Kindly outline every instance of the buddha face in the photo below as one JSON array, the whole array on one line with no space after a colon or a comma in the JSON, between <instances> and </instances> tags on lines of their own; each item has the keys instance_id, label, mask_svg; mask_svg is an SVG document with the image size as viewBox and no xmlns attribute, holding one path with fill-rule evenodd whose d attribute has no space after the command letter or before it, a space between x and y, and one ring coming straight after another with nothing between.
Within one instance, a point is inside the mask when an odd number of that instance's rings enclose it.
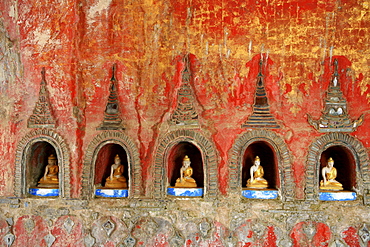
<instances>
[{"instance_id":1,"label":"buddha face","mask_svg":"<svg viewBox=\"0 0 370 247\"><path fill-rule=\"evenodd\" d=\"M56 165L56 159L48 159L48 165L52 166Z\"/></svg>"},{"instance_id":2,"label":"buddha face","mask_svg":"<svg viewBox=\"0 0 370 247\"><path fill-rule=\"evenodd\" d=\"M191 160L185 160L184 159L183 164L185 167L189 167L191 162L189 161Z\"/></svg>"},{"instance_id":3,"label":"buddha face","mask_svg":"<svg viewBox=\"0 0 370 247\"><path fill-rule=\"evenodd\" d=\"M260 165L260 160L258 159L256 159L254 163L257 167L258 166Z\"/></svg>"},{"instance_id":4,"label":"buddha face","mask_svg":"<svg viewBox=\"0 0 370 247\"><path fill-rule=\"evenodd\" d=\"M334 163L334 161L328 161L328 167L331 168L333 167Z\"/></svg>"},{"instance_id":5,"label":"buddha face","mask_svg":"<svg viewBox=\"0 0 370 247\"><path fill-rule=\"evenodd\" d=\"M117 165L118 165L122 162L121 161L119 157L115 157L114 163Z\"/></svg>"}]
</instances>

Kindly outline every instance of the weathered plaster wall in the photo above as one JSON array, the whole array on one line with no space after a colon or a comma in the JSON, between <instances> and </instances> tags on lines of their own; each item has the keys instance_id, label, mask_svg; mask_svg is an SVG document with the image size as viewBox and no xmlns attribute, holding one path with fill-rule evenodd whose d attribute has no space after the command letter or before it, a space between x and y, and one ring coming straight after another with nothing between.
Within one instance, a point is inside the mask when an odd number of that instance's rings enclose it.
<instances>
[{"instance_id":1,"label":"weathered plaster wall","mask_svg":"<svg viewBox=\"0 0 370 247\"><path fill-rule=\"evenodd\" d=\"M240 238L239 246L285 246L290 241L297 246L325 246L337 239L351 246L365 245L359 238L359 229L368 221L369 209L360 199L354 202L319 203L311 206L305 201L305 166L310 144L321 135L308 124L306 114L310 113L315 119L320 116L326 89L332 74L331 65L334 58L338 58L342 88L352 118L357 118L365 112L365 121L352 136L358 139L368 151L370 146L369 89L370 1L321 1L317 0L293 1L284 0L274 1L207 1L203 0L183 1L161 0L157 1L75 0L6 0L0 2L0 100L0 132L0 194L2 198L2 233L12 232L16 237L15 245L45 245L42 235L51 233L59 241L73 245L91 233L97 242L109 247L127 238L129 232L142 246L176 246L168 242L176 236L188 246L227 246L227 240L234 247ZM191 65L199 122L206 136L215 143L218 156L219 197L213 202L195 200L161 201L146 199L142 201L130 200L81 200L83 163L87 146L100 131L95 130L102 121L107 97L112 64L117 62L117 76L120 107L126 128L125 132L138 146L142 170L143 198L152 198L154 155L159 136L169 131L168 120L176 104L176 93L181 81L182 55L191 53ZM274 131L285 140L291 155L295 190L295 201L288 205L281 202L245 201L228 194L230 150L236 138L246 130L240 127L251 113L260 53L269 61L263 67L271 110L283 128ZM27 122L38 96L42 67L46 67L46 77L53 113L57 120L56 130L65 140L69 148L71 200L5 199L14 196L14 174L17 143L28 133ZM125 226L115 228L124 233L108 237L112 243L97 233L108 216L117 223ZM68 217L74 221L73 232L68 238L57 229ZM206 233L198 227L203 218L212 226ZM40 236L33 244L28 238L34 235ZM38 227L29 227L26 222L34 222Z\"/></svg>"}]
</instances>

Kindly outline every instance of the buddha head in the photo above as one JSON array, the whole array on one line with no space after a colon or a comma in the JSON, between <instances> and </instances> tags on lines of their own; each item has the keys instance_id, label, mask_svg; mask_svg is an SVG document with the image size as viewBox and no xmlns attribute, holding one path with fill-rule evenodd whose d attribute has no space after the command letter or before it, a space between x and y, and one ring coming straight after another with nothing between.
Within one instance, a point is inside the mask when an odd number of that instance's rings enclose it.
<instances>
[{"instance_id":1,"label":"buddha head","mask_svg":"<svg viewBox=\"0 0 370 247\"><path fill-rule=\"evenodd\" d=\"M256 156L254 162L255 165L258 166L260 165L260 160L259 156Z\"/></svg>"},{"instance_id":2,"label":"buddha head","mask_svg":"<svg viewBox=\"0 0 370 247\"><path fill-rule=\"evenodd\" d=\"M117 154L114 159L114 163L117 165L119 165L121 162L121 160L118 154Z\"/></svg>"},{"instance_id":3,"label":"buddha head","mask_svg":"<svg viewBox=\"0 0 370 247\"><path fill-rule=\"evenodd\" d=\"M55 156L52 154L48 157L48 164L51 165L55 165L56 164L56 160L57 160Z\"/></svg>"},{"instance_id":4,"label":"buddha head","mask_svg":"<svg viewBox=\"0 0 370 247\"><path fill-rule=\"evenodd\" d=\"M191 161L190 160L190 159L186 154L183 160L183 165L187 167L190 166Z\"/></svg>"},{"instance_id":5,"label":"buddha head","mask_svg":"<svg viewBox=\"0 0 370 247\"><path fill-rule=\"evenodd\" d=\"M328 167L332 168L334 164L334 159L333 161L332 157L330 157L327 162L328 166Z\"/></svg>"}]
</instances>

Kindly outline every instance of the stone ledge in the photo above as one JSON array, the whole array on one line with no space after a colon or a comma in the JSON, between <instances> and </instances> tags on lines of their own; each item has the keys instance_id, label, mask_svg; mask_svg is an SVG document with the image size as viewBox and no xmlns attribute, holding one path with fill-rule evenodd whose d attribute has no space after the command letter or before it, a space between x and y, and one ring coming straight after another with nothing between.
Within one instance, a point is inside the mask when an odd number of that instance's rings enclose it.
<instances>
[{"instance_id":1,"label":"stone ledge","mask_svg":"<svg viewBox=\"0 0 370 247\"><path fill-rule=\"evenodd\" d=\"M349 201L356 200L357 196L355 192L349 191L320 191L319 194L319 200L324 201Z\"/></svg>"},{"instance_id":2,"label":"stone ledge","mask_svg":"<svg viewBox=\"0 0 370 247\"><path fill-rule=\"evenodd\" d=\"M190 197L199 197L203 196L203 188L180 188L168 187L167 190L167 194L171 196Z\"/></svg>"},{"instance_id":3,"label":"stone ledge","mask_svg":"<svg viewBox=\"0 0 370 247\"><path fill-rule=\"evenodd\" d=\"M101 189L97 189L95 190L95 194L97 197L101 197L118 198L123 198L128 197L128 189L106 189L102 188Z\"/></svg>"},{"instance_id":4,"label":"stone ledge","mask_svg":"<svg viewBox=\"0 0 370 247\"><path fill-rule=\"evenodd\" d=\"M249 199L277 199L278 197L278 192L277 190L269 189L257 190L259 189L245 189L243 190L242 191L242 196Z\"/></svg>"},{"instance_id":5,"label":"stone ledge","mask_svg":"<svg viewBox=\"0 0 370 247\"><path fill-rule=\"evenodd\" d=\"M60 192L59 194L60 190L59 189L51 188L30 188L28 193L34 196L51 197L55 197L59 196Z\"/></svg>"}]
</instances>

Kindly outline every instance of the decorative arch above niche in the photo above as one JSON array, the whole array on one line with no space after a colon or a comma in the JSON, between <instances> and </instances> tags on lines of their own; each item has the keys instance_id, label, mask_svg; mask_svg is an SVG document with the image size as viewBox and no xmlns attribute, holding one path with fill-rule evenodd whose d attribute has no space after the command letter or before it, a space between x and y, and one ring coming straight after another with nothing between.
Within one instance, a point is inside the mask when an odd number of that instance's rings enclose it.
<instances>
[{"instance_id":1,"label":"decorative arch above niche","mask_svg":"<svg viewBox=\"0 0 370 247\"><path fill-rule=\"evenodd\" d=\"M325 159L329 154L326 153L342 151L346 153L341 156L346 157L346 161L353 162L353 170L351 170L351 164L346 168L348 175L353 177L344 182L343 187L354 186L358 195L363 195L364 197L365 204L370 204L370 177L368 165L369 159L366 149L361 142L354 137L348 134L334 132L332 133L326 134L318 138L310 145L306 165L306 190L305 188L306 199L313 201L318 200L319 192L319 183L321 167L320 168L321 159ZM335 163L333 167L336 167Z\"/></svg>"},{"instance_id":2,"label":"decorative arch above niche","mask_svg":"<svg viewBox=\"0 0 370 247\"><path fill-rule=\"evenodd\" d=\"M54 151L57 158L57 163L59 167L59 197L70 198L70 193L71 189L70 184L70 157L67 145L64 139L56 132L50 129L37 129L30 132L25 136L22 139L17 145L15 171L14 194L19 197L27 195L30 184L30 178L28 178L30 171L30 165L34 156L33 152L37 149L39 153L44 151L53 153ZM40 158L45 160L45 157Z\"/></svg>"},{"instance_id":3,"label":"decorative arch above niche","mask_svg":"<svg viewBox=\"0 0 370 247\"><path fill-rule=\"evenodd\" d=\"M217 197L218 191L217 155L216 150L212 142L210 141L198 131L189 129L179 129L170 132L163 136L160 140L155 154L154 165L154 187L152 193L155 198L161 198L165 196L166 192L168 177L168 162L170 153L179 145L183 143L187 143L199 149L202 158L204 178L204 197L209 198Z\"/></svg>"},{"instance_id":4,"label":"decorative arch above niche","mask_svg":"<svg viewBox=\"0 0 370 247\"><path fill-rule=\"evenodd\" d=\"M138 149L134 143L128 136L121 132L115 131L111 131L107 130L95 136L93 140L90 143L86 151L84 162L83 172L82 187L82 194L83 198L87 198L91 197L95 193L93 192L95 177L95 168L99 153L102 149L108 145L119 147L123 149L128 161L130 167L124 167L129 171L127 180L128 178L129 197L139 197L142 193L141 170L140 160L139 155ZM109 164L113 163L113 160L110 160Z\"/></svg>"},{"instance_id":5,"label":"decorative arch above niche","mask_svg":"<svg viewBox=\"0 0 370 247\"><path fill-rule=\"evenodd\" d=\"M246 150L253 145L260 144L263 146L269 146L271 151L275 153L277 165L277 173L279 181L274 182L275 186L280 184L280 188L281 199L289 201L294 199L294 181L292 175L291 159L288 148L283 139L274 132L269 130L261 129L263 130L254 130L245 132L236 139L229 153L230 157L230 177L229 179L230 193L241 194L242 187L242 172ZM262 156L261 159L261 165L264 166L262 162ZM265 171L266 174L266 168L264 167Z\"/></svg>"}]
</instances>

